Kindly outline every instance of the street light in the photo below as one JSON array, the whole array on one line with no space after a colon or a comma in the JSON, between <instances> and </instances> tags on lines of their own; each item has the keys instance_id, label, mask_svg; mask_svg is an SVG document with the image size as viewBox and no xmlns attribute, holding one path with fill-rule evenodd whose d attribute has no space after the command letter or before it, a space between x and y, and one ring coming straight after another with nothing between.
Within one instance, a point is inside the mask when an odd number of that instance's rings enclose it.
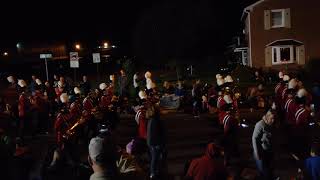
<instances>
[{"instance_id":1,"label":"street light","mask_svg":"<svg viewBox=\"0 0 320 180\"><path fill-rule=\"evenodd\" d=\"M75 47L77 50L80 50L81 48L80 44L76 44Z\"/></svg>"},{"instance_id":2,"label":"street light","mask_svg":"<svg viewBox=\"0 0 320 180\"><path fill-rule=\"evenodd\" d=\"M108 48L108 43L106 41L103 45L104 48Z\"/></svg>"},{"instance_id":3,"label":"street light","mask_svg":"<svg viewBox=\"0 0 320 180\"><path fill-rule=\"evenodd\" d=\"M8 52L4 52L3 55L4 56L8 56Z\"/></svg>"}]
</instances>

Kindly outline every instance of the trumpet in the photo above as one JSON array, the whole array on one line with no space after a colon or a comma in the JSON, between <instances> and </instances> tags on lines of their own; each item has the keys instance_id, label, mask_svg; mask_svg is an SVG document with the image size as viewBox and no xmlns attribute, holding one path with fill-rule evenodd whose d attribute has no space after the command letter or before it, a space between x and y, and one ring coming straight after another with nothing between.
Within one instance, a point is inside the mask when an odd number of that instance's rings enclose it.
<instances>
[{"instance_id":1,"label":"trumpet","mask_svg":"<svg viewBox=\"0 0 320 180\"><path fill-rule=\"evenodd\" d=\"M66 140L68 140L72 138L75 134L77 129L81 124L85 123L85 118L81 117L80 118L77 122L75 122L69 129L68 128L65 132L62 137Z\"/></svg>"}]
</instances>

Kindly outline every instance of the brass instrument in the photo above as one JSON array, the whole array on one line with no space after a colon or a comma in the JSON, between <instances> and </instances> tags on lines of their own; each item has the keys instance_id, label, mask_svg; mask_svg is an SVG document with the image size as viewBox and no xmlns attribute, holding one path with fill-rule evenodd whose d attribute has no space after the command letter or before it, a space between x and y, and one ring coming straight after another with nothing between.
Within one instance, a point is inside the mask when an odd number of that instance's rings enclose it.
<instances>
[{"instance_id":1,"label":"brass instrument","mask_svg":"<svg viewBox=\"0 0 320 180\"><path fill-rule=\"evenodd\" d=\"M62 139L68 140L72 138L75 134L78 127L82 124L86 122L84 118L81 116L79 120L74 123L70 128L66 130L62 137L64 138Z\"/></svg>"}]
</instances>

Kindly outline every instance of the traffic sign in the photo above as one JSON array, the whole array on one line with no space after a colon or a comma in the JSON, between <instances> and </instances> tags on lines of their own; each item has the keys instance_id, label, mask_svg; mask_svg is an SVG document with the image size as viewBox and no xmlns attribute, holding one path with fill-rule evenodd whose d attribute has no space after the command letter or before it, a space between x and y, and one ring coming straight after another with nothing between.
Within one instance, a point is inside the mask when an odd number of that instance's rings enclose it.
<instances>
[{"instance_id":1,"label":"traffic sign","mask_svg":"<svg viewBox=\"0 0 320 180\"><path fill-rule=\"evenodd\" d=\"M52 58L52 54L40 54L40 59L47 59Z\"/></svg>"},{"instance_id":2,"label":"traffic sign","mask_svg":"<svg viewBox=\"0 0 320 180\"><path fill-rule=\"evenodd\" d=\"M93 63L100 63L101 62L100 59L100 53L94 53L92 54L93 56Z\"/></svg>"},{"instance_id":3,"label":"traffic sign","mask_svg":"<svg viewBox=\"0 0 320 180\"><path fill-rule=\"evenodd\" d=\"M70 67L73 68L79 68L79 59L78 52L70 52Z\"/></svg>"}]
</instances>

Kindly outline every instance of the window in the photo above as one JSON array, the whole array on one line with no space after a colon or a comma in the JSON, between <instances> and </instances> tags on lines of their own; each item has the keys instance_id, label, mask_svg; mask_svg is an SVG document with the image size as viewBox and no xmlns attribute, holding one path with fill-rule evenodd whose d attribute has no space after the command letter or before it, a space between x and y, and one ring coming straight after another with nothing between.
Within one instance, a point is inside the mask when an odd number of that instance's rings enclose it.
<instances>
[{"instance_id":1,"label":"window","mask_svg":"<svg viewBox=\"0 0 320 180\"><path fill-rule=\"evenodd\" d=\"M271 10L271 27L274 28L285 27L285 13L284 15L285 10L283 9L279 9L277 10Z\"/></svg>"},{"instance_id":2,"label":"window","mask_svg":"<svg viewBox=\"0 0 320 180\"><path fill-rule=\"evenodd\" d=\"M276 65L277 64L294 63L295 59L295 54L296 54L294 46L276 46L272 47L272 64Z\"/></svg>"}]
</instances>

